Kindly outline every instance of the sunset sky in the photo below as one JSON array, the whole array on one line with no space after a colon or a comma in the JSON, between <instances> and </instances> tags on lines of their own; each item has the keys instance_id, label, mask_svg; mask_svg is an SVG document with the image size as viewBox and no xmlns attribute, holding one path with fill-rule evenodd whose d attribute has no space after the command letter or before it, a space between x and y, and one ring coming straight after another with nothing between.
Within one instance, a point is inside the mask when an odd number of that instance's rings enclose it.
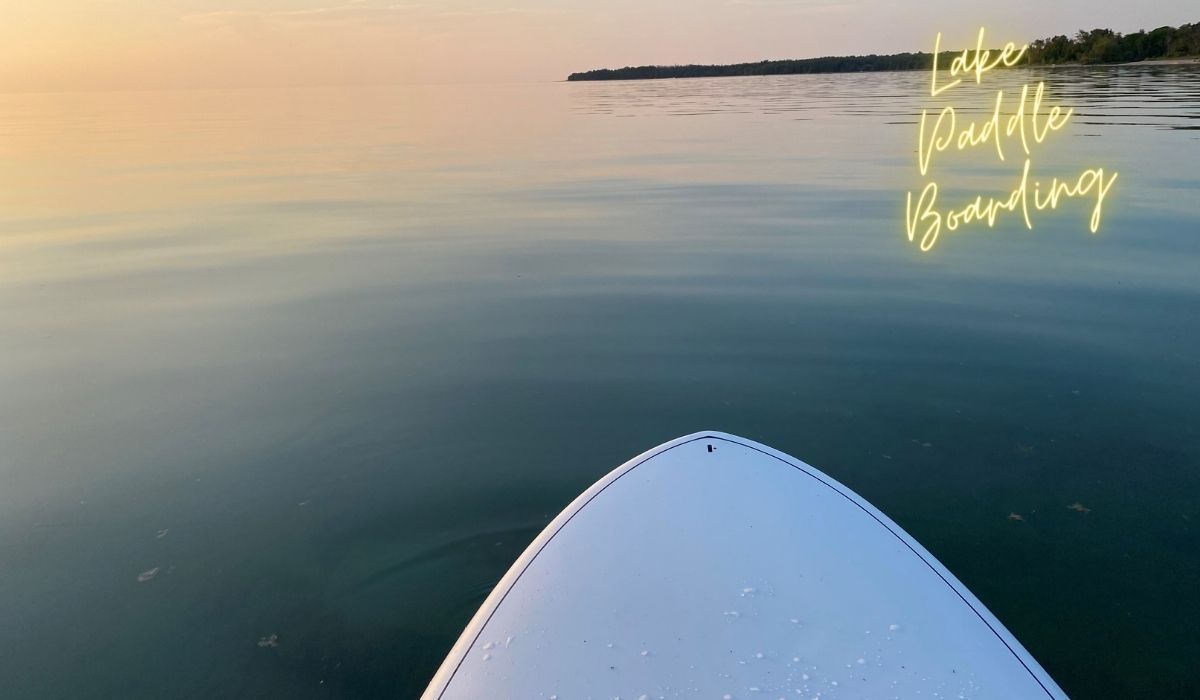
<instances>
[{"instance_id":1,"label":"sunset sky","mask_svg":"<svg viewBox=\"0 0 1200 700\"><path fill-rule=\"evenodd\" d=\"M951 48L965 45L979 25L985 25L996 42L1021 41L1098 26L1125 32L1197 21L1194 0L1164 0L1152 3L1100 2L1093 0L1014 0L1006 3L926 2L801 0L5 0L0 3L0 91L126 89L327 84L545 81L561 79L574 70L653 63L717 63L844 54L930 50L934 32L943 31Z\"/></svg>"}]
</instances>

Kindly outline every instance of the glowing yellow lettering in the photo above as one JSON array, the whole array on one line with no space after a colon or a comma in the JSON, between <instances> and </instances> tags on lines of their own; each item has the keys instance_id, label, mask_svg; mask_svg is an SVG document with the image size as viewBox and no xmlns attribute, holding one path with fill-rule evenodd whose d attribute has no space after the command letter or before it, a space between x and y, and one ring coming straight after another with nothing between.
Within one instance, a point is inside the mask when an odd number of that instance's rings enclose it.
<instances>
[{"instance_id":1,"label":"glowing yellow lettering","mask_svg":"<svg viewBox=\"0 0 1200 700\"><path fill-rule=\"evenodd\" d=\"M1098 232L1101 220L1101 213L1104 199L1110 189L1119 175L1114 171L1111 177L1105 184L1103 168L1095 169L1097 180L1099 184L1097 199L1089 224L1090 232L1094 234Z\"/></svg>"},{"instance_id":2,"label":"glowing yellow lettering","mask_svg":"<svg viewBox=\"0 0 1200 700\"><path fill-rule=\"evenodd\" d=\"M993 69L1000 65L1009 66L1015 65L1026 52L1028 45L1024 45L1018 50L1012 42L1008 42L992 62L988 64L988 59L991 55L991 51L983 48L985 28L981 27L978 33L976 46L973 53L968 48L952 61L950 69L951 77L955 76L959 73L965 73L974 70L976 84L980 84L984 73ZM940 44L940 32L935 43L935 59L937 48Z\"/></svg>"},{"instance_id":3,"label":"glowing yellow lettering","mask_svg":"<svg viewBox=\"0 0 1200 700\"><path fill-rule=\"evenodd\" d=\"M939 32L936 37L933 58L931 96L935 97L939 94L961 83L961 78L952 82L940 89L937 88L937 76L938 68L937 63L940 50L941 33Z\"/></svg>"},{"instance_id":4,"label":"glowing yellow lettering","mask_svg":"<svg viewBox=\"0 0 1200 700\"><path fill-rule=\"evenodd\" d=\"M954 105L943 106L931 126L928 110L922 110L918 132L918 168L922 177L928 176L934 153L947 151L952 143L960 151L993 141L999 161L1005 161L1003 140L1019 138L1025 157L1019 182L1007 195L999 198L976 195L960 207L942 211L938 209L939 186L935 178L927 181L914 201L914 191L906 193L906 226L908 240L917 244L922 252L930 251L939 239L943 226L950 232L972 223L985 223L989 228L994 227L1002 212L1016 213L1019 207L1026 230L1034 229L1030 205L1031 189L1034 210L1055 210L1063 198L1095 197L1088 228L1093 233L1099 231L1105 200L1119 175L1114 171L1107 176L1104 168L1088 168L1073 181L1053 177L1044 193L1039 180L1030 187L1031 145L1043 143L1050 133L1065 128L1075 110L1055 105L1045 110L1045 84L1039 81L1032 95L1032 106L1026 111L1031 96L1030 84L1022 86L1018 103L1001 131L1001 115L1004 105L1004 91L997 91L989 119L960 126ZM1009 42L997 53L984 47L985 30L980 28L974 49L965 50L951 61L949 71L952 81L938 86L938 57L942 33L936 35L929 95L934 97L962 83L966 75L973 73L975 84L981 84L984 73L1001 66L1014 66L1024 55L1028 47ZM1027 133L1027 119L1032 132L1032 144Z\"/></svg>"},{"instance_id":5,"label":"glowing yellow lettering","mask_svg":"<svg viewBox=\"0 0 1200 700\"><path fill-rule=\"evenodd\" d=\"M932 134L927 145L925 139L925 127L927 116L927 111L923 109L921 118L919 131L918 150L919 170L922 175L926 174L933 150L944 151L953 141L953 133L955 129L956 119L955 110L950 106L946 106L940 113L934 125ZM946 116L950 116L944 136L939 140L938 135L942 130L942 126Z\"/></svg>"},{"instance_id":6,"label":"glowing yellow lettering","mask_svg":"<svg viewBox=\"0 0 1200 700\"><path fill-rule=\"evenodd\" d=\"M998 157L1003 161L1004 155L1000 137L1000 111L1003 95L1001 90L997 95L992 118L984 123L977 134L975 130L976 123L970 123L959 135L957 145L958 150L962 150L968 147L975 146L993 139L996 146Z\"/></svg>"},{"instance_id":7,"label":"glowing yellow lettering","mask_svg":"<svg viewBox=\"0 0 1200 700\"><path fill-rule=\"evenodd\" d=\"M1095 168L1083 171L1073 186L1064 181L1060 182L1057 177L1052 180L1049 192L1044 200L1040 197L1040 183L1035 183L1035 206L1039 211L1047 208L1056 209L1061 197L1076 197L1086 195L1096 188L1096 201L1089 223L1089 229L1093 234L1098 231L1102 215L1103 202L1118 175L1115 171L1106 182L1103 168Z\"/></svg>"},{"instance_id":8,"label":"glowing yellow lettering","mask_svg":"<svg viewBox=\"0 0 1200 700\"><path fill-rule=\"evenodd\" d=\"M912 193L908 192L907 199L906 214L908 239L911 243L914 240L918 221L924 221L929 220L929 224L922 236L919 244L921 251L927 251L932 248L939 234L941 225L941 215L933 209L937 196L937 186L936 182L930 182L923 189L917 203L917 213L913 214Z\"/></svg>"},{"instance_id":9,"label":"glowing yellow lettering","mask_svg":"<svg viewBox=\"0 0 1200 700\"><path fill-rule=\"evenodd\" d=\"M1035 142L1042 143L1048 131L1061 129L1073 113L1073 108L1069 109L1063 114L1061 107L1056 105L1050 111L1044 124L1044 128L1039 131L1038 126L1038 115L1044 91L1044 82L1039 82L1035 95L1031 120L1033 127Z\"/></svg>"},{"instance_id":10,"label":"glowing yellow lettering","mask_svg":"<svg viewBox=\"0 0 1200 700\"><path fill-rule=\"evenodd\" d=\"M1006 135L1011 137L1015 130L1019 129L1023 149L1026 155L1030 155L1030 151L1026 137L1025 126L1025 105L1028 95L1028 85L1023 85L1020 101L1017 110L1009 120L1006 129Z\"/></svg>"}]
</instances>

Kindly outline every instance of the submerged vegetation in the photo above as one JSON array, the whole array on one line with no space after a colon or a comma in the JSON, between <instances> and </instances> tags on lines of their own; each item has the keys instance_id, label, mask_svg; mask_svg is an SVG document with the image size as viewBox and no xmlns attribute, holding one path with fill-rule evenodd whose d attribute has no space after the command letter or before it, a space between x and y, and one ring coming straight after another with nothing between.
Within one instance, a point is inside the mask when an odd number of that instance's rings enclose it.
<instances>
[{"instance_id":1,"label":"submerged vegetation","mask_svg":"<svg viewBox=\"0 0 1200 700\"><path fill-rule=\"evenodd\" d=\"M1072 38L1061 35L1031 42L1021 65L1092 64L1133 62L1151 59L1164 59L1200 56L1200 22L1174 27L1165 26L1148 32L1144 30L1125 35L1106 29L1081 30ZM567 79L571 81L712 77L909 70L928 70L932 65L933 53L916 52L884 55L848 56L785 60L775 60L725 65L689 65L628 67L616 69L602 69L573 73ZM948 61L961 52L941 52L939 62Z\"/></svg>"}]
</instances>

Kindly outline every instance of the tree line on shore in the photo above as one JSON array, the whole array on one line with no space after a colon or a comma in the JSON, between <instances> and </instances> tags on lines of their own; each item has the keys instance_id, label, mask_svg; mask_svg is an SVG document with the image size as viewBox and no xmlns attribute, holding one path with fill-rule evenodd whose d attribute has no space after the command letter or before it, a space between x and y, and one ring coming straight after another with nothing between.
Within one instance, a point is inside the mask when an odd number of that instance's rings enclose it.
<instances>
[{"instance_id":1,"label":"tree line on shore","mask_svg":"<svg viewBox=\"0 0 1200 700\"><path fill-rule=\"evenodd\" d=\"M1061 35L1031 42L1021 65L1093 64L1134 62L1145 60L1200 56L1200 22L1175 27L1167 26L1123 35L1108 29L1081 30L1072 38ZM573 73L568 77L568 81L714 77L911 70L929 70L932 65L933 53L914 52L885 55L839 56L804 59L776 60L724 65L687 65L626 67L617 69L602 69ZM939 65L945 65L962 52L941 52L938 57Z\"/></svg>"},{"instance_id":2,"label":"tree line on shore","mask_svg":"<svg viewBox=\"0 0 1200 700\"><path fill-rule=\"evenodd\" d=\"M1200 22L1176 27L1163 26L1148 32L1144 31L1123 35L1108 29L1080 30L1073 39L1062 35L1031 42L1026 56L1030 64L1039 65L1069 63L1081 63L1085 64L1133 62L1150 59L1190 57L1200 55Z\"/></svg>"}]
</instances>

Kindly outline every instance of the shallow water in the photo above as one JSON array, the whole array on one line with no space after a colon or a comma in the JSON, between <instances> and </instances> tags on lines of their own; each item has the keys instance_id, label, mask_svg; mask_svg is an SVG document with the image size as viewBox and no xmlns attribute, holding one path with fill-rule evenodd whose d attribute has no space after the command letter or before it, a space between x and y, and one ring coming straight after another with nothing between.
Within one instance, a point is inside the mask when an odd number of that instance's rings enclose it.
<instances>
[{"instance_id":1,"label":"shallow water","mask_svg":"<svg viewBox=\"0 0 1200 700\"><path fill-rule=\"evenodd\" d=\"M1007 72L993 78L1009 90L1037 77L1078 116L1034 158L1038 173L1068 175L1095 165L1120 171L1098 235L1087 233L1088 203L1038 215L1032 233L1007 222L945 235L923 255L904 236L904 191L917 188L916 133L926 75L910 73L531 85L0 95L0 691L5 697L162 696L414 697L489 589L548 519L600 475L647 447L707 427L758 439L816 465L871 500L929 548L983 600L1073 697L1200 696L1200 437L1196 398L1200 393L1200 70L1190 66ZM947 201L1012 189L1021 161L964 157L940 175Z\"/></svg>"}]
</instances>

